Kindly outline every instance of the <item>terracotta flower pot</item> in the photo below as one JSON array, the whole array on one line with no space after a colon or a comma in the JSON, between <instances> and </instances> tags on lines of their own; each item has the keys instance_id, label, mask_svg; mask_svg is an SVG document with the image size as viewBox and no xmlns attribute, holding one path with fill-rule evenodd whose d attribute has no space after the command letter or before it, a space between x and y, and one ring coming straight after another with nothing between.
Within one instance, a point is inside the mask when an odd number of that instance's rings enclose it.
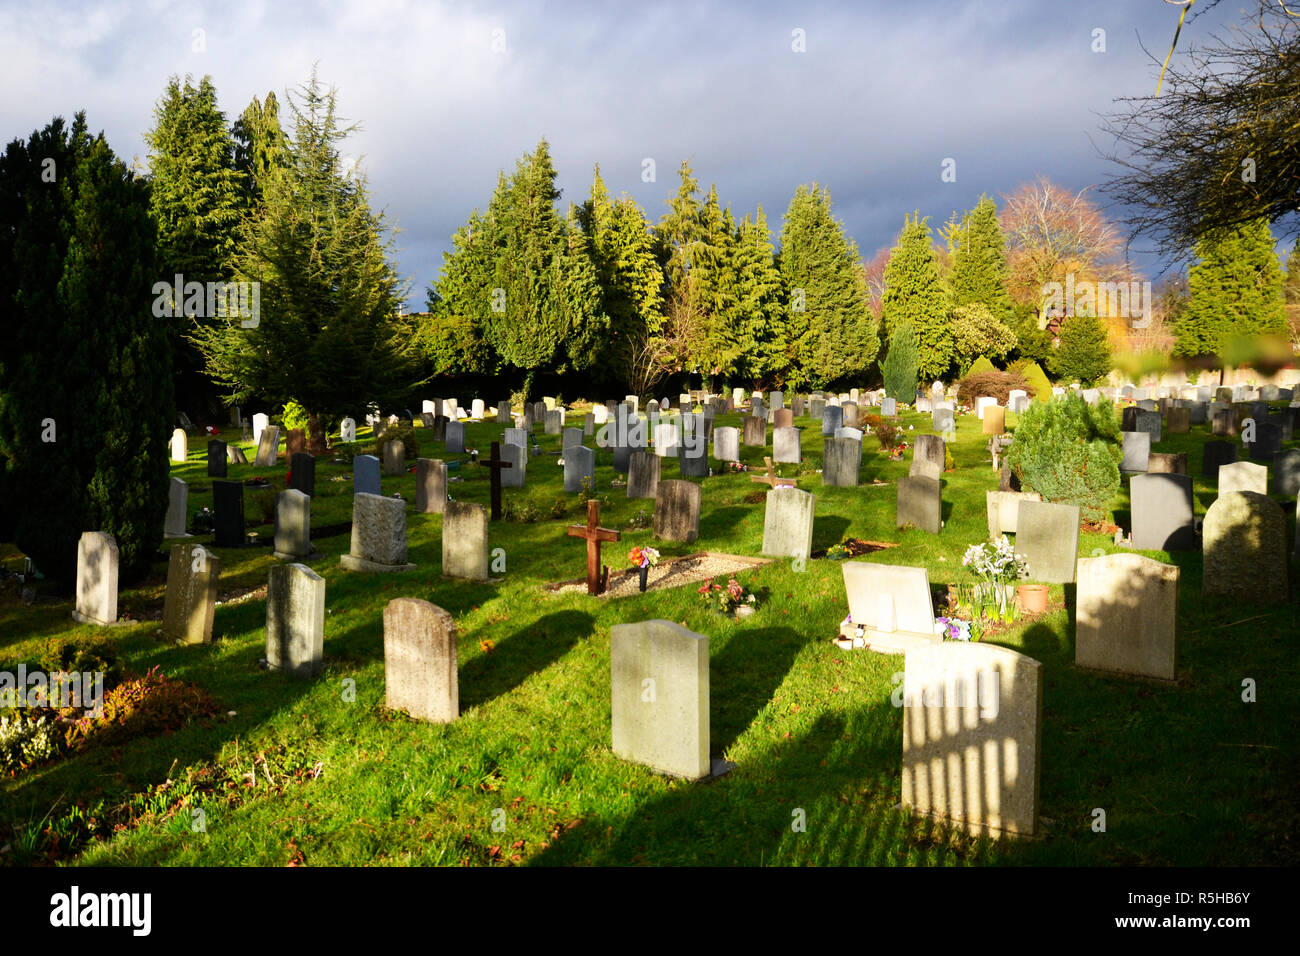
<instances>
[{"instance_id":1,"label":"terracotta flower pot","mask_svg":"<svg viewBox=\"0 0 1300 956\"><path fill-rule=\"evenodd\" d=\"M1034 584L1017 585L1016 592L1022 610L1026 613L1038 614L1046 611L1050 592L1048 585Z\"/></svg>"}]
</instances>

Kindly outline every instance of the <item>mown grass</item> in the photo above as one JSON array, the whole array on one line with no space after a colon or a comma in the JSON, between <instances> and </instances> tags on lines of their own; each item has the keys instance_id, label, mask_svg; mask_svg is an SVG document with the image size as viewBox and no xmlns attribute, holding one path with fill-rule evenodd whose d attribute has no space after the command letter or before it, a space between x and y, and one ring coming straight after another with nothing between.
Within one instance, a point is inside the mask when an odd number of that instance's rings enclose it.
<instances>
[{"instance_id":1,"label":"mown grass","mask_svg":"<svg viewBox=\"0 0 1300 956\"><path fill-rule=\"evenodd\" d=\"M324 675L299 682L263 670L265 603L261 598L218 607L212 645L180 649L160 642L156 620L109 632L131 671L154 667L203 687L220 702L223 718L111 748L96 747L0 781L0 840L6 861L144 865L657 864L825 865L1112 864L1201 865L1295 863L1297 752L1291 725L1298 701L1295 607L1201 598L1199 553L1152 555L1181 567L1179 680L1173 685L1096 674L1073 667L1072 587L1054 587L1050 612L995 637L1045 664L1041 805L1046 835L1032 842L974 840L900 811L901 713L888 702L902 658L839 651L830 641L847 608L839 563L812 559L800 574L781 561L743 575L748 584L769 589L770 601L742 624L707 610L691 586L614 601L546 594L544 584L583 575L585 547L563 529L584 519L575 496L563 496L558 436L536 434L546 453L529 461L527 489L504 494L548 514L558 497L568 502L565 518L491 525L491 546L505 549L507 566L499 584L441 580L440 516L408 513L409 558L417 570L397 575L363 575L339 569L347 533L316 540L320 555L306 562L327 579ZM610 751L609 628L615 623L663 617L710 636L712 752L737 764L729 775L704 785L677 782L614 758ZM997 486L977 419L959 416L955 471L944 476L944 529L939 536L894 528L894 481L908 469L865 441L861 488L824 490L815 474L800 481L818 496L814 552L849 536L898 544L861 560L924 566L932 583L963 581L962 552L986 535L984 492ZM450 611L458 626L461 718L446 727L422 724L385 710L381 610L399 595L425 598ZM665 556L708 550L758 555L764 507L744 500L762 487L743 474L707 477L698 543L659 546ZM45 596L29 607L8 596L0 607L0 662L38 659L53 642L99 632L70 622L68 598ZM351 512L350 467L318 462L313 527L347 523ZM221 549L223 595L262 586L273 560L267 548ZM618 528L651 504L612 488L612 453L597 451L597 482L604 526ZM149 579L121 594L120 608L141 620L160 610L166 566L160 559ZM1199 478L1199 446L1211 437L1201 426L1154 449L1188 452L1200 511L1213 499L1214 483ZM172 472L190 482L190 511L212 502L201 448ZM457 499L488 503L487 471L465 463L448 489ZM604 552L615 571L632 545L653 540L649 529L627 532ZM466 441L485 455L500 426L470 423ZM283 488L284 464L268 469L231 465L231 479L263 474ZM414 476L384 477L384 491L414 500ZM804 418L804 455L821 459L818 423ZM70 813L102 802L101 823L77 828ZM1080 554L1115 550L1106 536L1084 534ZM420 455L443 458L442 447L420 429ZM1242 703L1242 680L1258 682L1258 703ZM906 413L903 422L927 430L930 416ZM260 517L250 489L246 509L251 531ZM743 460L761 467L762 450L742 448ZM206 832L194 832L194 808L204 810ZM1092 829L1098 807L1106 812L1105 833ZM662 477L677 477L676 462L666 460Z\"/></svg>"}]
</instances>

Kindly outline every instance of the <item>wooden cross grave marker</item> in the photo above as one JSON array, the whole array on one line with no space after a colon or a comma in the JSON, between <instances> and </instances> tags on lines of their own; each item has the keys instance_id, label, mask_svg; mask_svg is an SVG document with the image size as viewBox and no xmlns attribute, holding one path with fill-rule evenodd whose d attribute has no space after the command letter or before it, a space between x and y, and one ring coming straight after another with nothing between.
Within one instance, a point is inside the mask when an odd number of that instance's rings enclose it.
<instances>
[{"instance_id":1,"label":"wooden cross grave marker","mask_svg":"<svg viewBox=\"0 0 1300 956\"><path fill-rule=\"evenodd\" d=\"M751 482L758 482L768 484L771 488L784 487L797 487L797 482L793 479L778 478L774 472L774 466L771 457L765 457L764 461L766 465L766 474L761 476L757 475L751 476Z\"/></svg>"},{"instance_id":2,"label":"wooden cross grave marker","mask_svg":"<svg viewBox=\"0 0 1300 956\"><path fill-rule=\"evenodd\" d=\"M482 464L490 470L491 496L491 520L501 520L501 469L513 467L512 463L506 461L500 457L500 446L498 442L492 442L490 446L491 457Z\"/></svg>"},{"instance_id":3,"label":"wooden cross grave marker","mask_svg":"<svg viewBox=\"0 0 1300 956\"><path fill-rule=\"evenodd\" d=\"M609 569L601 566L600 553L601 543L607 541L619 541L622 534L618 531L599 527L600 503L591 499L588 503L588 516L586 525L569 526L566 533L570 536L584 538L587 542L587 589L589 595L595 596L604 592L607 587Z\"/></svg>"}]
</instances>

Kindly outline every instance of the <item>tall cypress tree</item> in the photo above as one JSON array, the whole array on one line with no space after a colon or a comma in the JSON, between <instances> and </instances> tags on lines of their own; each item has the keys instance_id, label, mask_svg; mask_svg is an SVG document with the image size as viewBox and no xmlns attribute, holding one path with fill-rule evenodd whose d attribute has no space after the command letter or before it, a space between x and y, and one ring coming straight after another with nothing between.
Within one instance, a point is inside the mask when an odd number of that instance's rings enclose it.
<instances>
[{"instance_id":1,"label":"tall cypress tree","mask_svg":"<svg viewBox=\"0 0 1300 956\"><path fill-rule=\"evenodd\" d=\"M910 403L915 400L918 378L918 347L915 331L909 319L903 318L896 329L881 367L886 393L897 401Z\"/></svg>"},{"instance_id":2,"label":"tall cypress tree","mask_svg":"<svg viewBox=\"0 0 1300 956\"><path fill-rule=\"evenodd\" d=\"M953 360L953 343L946 316L946 297L926 220L919 217L919 213L907 218L885 271L885 290L882 301L884 326L888 335L905 320L910 320L918 341L918 374L924 381L946 374Z\"/></svg>"},{"instance_id":3,"label":"tall cypress tree","mask_svg":"<svg viewBox=\"0 0 1300 956\"><path fill-rule=\"evenodd\" d=\"M205 75L197 86L172 76L155 109L155 125L145 138L149 147L150 210L156 225L163 281L172 282L175 275L183 275L183 282L217 282L229 279L233 271L238 223L245 204L242 175L234 168L235 145L218 104L211 78ZM171 327L177 399L184 408L209 410L217 403L214 389L202 374L203 358L185 336L195 323L211 325L214 316L185 315L180 303L172 303Z\"/></svg>"},{"instance_id":4,"label":"tall cypress tree","mask_svg":"<svg viewBox=\"0 0 1300 956\"><path fill-rule=\"evenodd\" d=\"M853 240L845 235L841 223L832 216L830 192L816 183L798 187L785 213L778 266L789 297L790 330L795 343L790 382L797 387L825 387L837 381L865 373L875 360L881 343L870 310L865 277L860 267L861 254Z\"/></svg>"},{"instance_id":5,"label":"tall cypress tree","mask_svg":"<svg viewBox=\"0 0 1300 956\"><path fill-rule=\"evenodd\" d=\"M77 542L82 531L103 530L116 537L123 580L132 581L147 568L161 541L168 494L167 437L175 411L165 320L154 315L152 288L159 272L147 185L115 157L102 135L89 137L84 114L78 113L70 130L60 117L25 142L14 140L0 160L0 337L7 343L0 359L0 497L7 514L0 526L47 576L69 582L75 578Z\"/></svg>"},{"instance_id":6,"label":"tall cypress tree","mask_svg":"<svg viewBox=\"0 0 1300 956\"><path fill-rule=\"evenodd\" d=\"M239 402L255 396L276 404L295 400L308 410L312 452L324 454L328 421L358 412L374 400L382 406L405 399L416 380L411 334L399 317L400 284L388 257L391 244L384 215L370 210L366 180L357 170L345 171L338 147L349 131L337 124L335 91L323 89L315 74L301 90L302 106L290 100L295 122L288 167L273 170L263 184L263 210L246 220L237 272L239 280L260 283L260 316L255 328L238 319L197 327L194 339L206 357L209 374Z\"/></svg>"},{"instance_id":7,"label":"tall cypress tree","mask_svg":"<svg viewBox=\"0 0 1300 956\"><path fill-rule=\"evenodd\" d=\"M1274 250L1274 240L1266 219L1260 219L1225 232L1219 232L1197 243L1196 253L1199 261L1189 269L1188 280L1190 298L1176 324L1174 354L1203 357L1221 355L1229 339L1286 334L1286 319L1281 268Z\"/></svg>"},{"instance_id":8,"label":"tall cypress tree","mask_svg":"<svg viewBox=\"0 0 1300 956\"><path fill-rule=\"evenodd\" d=\"M975 207L966 213L953 237L952 272L950 278L951 306L955 308L975 304L985 306L994 319L1006 326L1013 321L1014 309L1007 287L1008 268L1005 252L1005 241L997 219L996 204L987 196L981 196Z\"/></svg>"},{"instance_id":9,"label":"tall cypress tree","mask_svg":"<svg viewBox=\"0 0 1300 956\"><path fill-rule=\"evenodd\" d=\"M785 295L782 277L776 265L771 235L761 204L753 221L746 215L739 228L734 257L738 305L742 323L742 373L755 383L783 384L789 374L792 358L785 319Z\"/></svg>"}]
</instances>

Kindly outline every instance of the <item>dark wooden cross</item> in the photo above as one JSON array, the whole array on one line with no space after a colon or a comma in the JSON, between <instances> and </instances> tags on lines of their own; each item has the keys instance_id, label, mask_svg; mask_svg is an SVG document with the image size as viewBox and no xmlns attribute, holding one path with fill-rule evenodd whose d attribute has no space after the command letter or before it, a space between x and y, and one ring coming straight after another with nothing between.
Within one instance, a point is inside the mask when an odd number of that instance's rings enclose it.
<instances>
[{"instance_id":1,"label":"dark wooden cross","mask_svg":"<svg viewBox=\"0 0 1300 956\"><path fill-rule=\"evenodd\" d=\"M600 553L601 543L607 541L619 541L622 534L618 531L599 527L600 503L591 499L588 503L588 517L586 526L569 526L566 533L570 536L584 538L587 542L587 587L589 595L599 595L606 590L609 571L601 566Z\"/></svg>"},{"instance_id":2,"label":"dark wooden cross","mask_svg":"<svg viewBox=\"0 0 1300 956\"><path fill-rule=\"evenodd\" d=\"M498 442L492 442L490 446L491 458L485 462L480 463L490 469L491 497L491 520L501 520L501 469L513 467L512 463L500 458L500 446Z\"/></svg>"},{"instance_id":3,"label":"dark wooden cross","mask_svg":"<svg viewBox=\"0 0 1300 956\"><path fill-rule=\"evenodd\" d=\"M766 465L766 474L761 476L757 475L751 477L751 482L758 482L768 484L771 488L782 487L797 487L797 482L792 479L787 479L779 478L775 475L773 463L771 457L765 457L764 461Z\"/></svg>"}]
</instances>

